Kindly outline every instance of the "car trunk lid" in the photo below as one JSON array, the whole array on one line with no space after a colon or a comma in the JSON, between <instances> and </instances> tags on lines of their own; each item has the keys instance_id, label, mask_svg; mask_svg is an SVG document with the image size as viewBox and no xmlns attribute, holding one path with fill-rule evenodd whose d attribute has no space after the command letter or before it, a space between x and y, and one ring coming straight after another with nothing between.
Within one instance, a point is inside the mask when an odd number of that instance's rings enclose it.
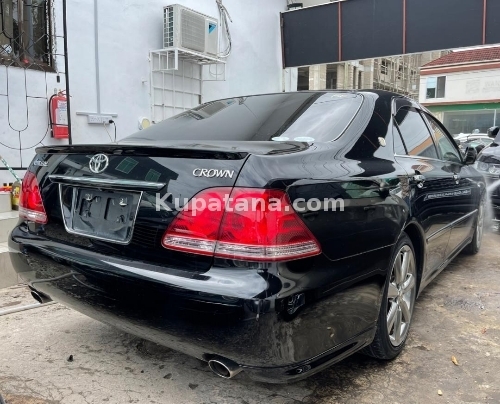
<instances>
[{"instance_id":1,"label":"car trunk lid","mask_svg":"<svg viewBox=\"0 0 500 404\"><path fill-rule=\"evenodd\" d=\"M215 187L233 187L249 154L275 154L296 152L308 147L304 143L248 142L235 142L240 144L221 142L195 143L191 142L171 142L153 146L129 144L64 146L39 148L30 170L35 172L49 222L38 230L55 243L126 258L140 259L151 263L172 266L182 269L203 272L210 268L212 261L211 257L183 253L166 249L161 246L161 239L170 223L187 202L202 190Z\"/></svg>"}]
</instances>

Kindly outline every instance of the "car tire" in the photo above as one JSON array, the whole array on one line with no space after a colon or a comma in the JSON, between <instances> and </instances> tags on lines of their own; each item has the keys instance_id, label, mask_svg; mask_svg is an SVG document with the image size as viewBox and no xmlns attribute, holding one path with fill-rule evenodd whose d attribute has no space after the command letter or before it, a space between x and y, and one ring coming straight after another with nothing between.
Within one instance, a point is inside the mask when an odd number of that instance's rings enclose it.
<instances>
[{"instance_id":1,"label":"car tire","mask_svg":"<svg viewBox=\"0 0 500 404\"><path fill-rule=\"evenodd\" d=\"M463 251L469 255L474 255L478 253L481 247L483 235L484 235L484 224L486 212L486 197L487 196L483 195L478 209L478 214L475 223L475 228L473 237L471 243L466 246Z\"/></svg>"},{"instance_id":2,"label":"car tire","mask_svg":"<svg viewBox=\"0 0 500 404\"><path fill-rule=\"evenodd\" d=\"M371 344L362 350L363 353L378 359L387 360L394 359L402 350L405 344L410 326L417 293L417 266L413 244L407 234L403 233L395 247L388 273L375 336Z\"/></svg>"}]
</instances>

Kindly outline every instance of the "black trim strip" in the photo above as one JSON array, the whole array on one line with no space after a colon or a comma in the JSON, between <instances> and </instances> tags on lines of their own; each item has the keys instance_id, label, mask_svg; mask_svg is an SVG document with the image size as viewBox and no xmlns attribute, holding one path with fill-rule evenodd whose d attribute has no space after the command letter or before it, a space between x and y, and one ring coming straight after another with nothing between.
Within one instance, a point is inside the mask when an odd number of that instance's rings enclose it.
<instances>
[{"instance_id":1,"label":"black trim strip","mask_svg":"<svg viewBox=\"0 0 500 404\"><path fill-rule=\"evenodd\" d=\"M49 175L49 179L54 183L85 186L114 188L119 189L140 189L141 191L145 189L160 190L166 186L166 183L130 180L114 179L106 179L87 177L76 177L56 175Z\"/></svg>"},{"instance_id":2,"label":"black trim strip","mask_svg":"<svg viewBox=\"0 0 500 404\"><path fill-rule=\"evenodd\" d=\"M239 160L245 159L249 152L235 152L223 150L201 150L192 145L184 145L169 147L130 145L106 144L98 145L82 145L60 146L49 146L41 147L36 149L37 154L90 154L103 153L111 155L119 155L123 156L130 155L136 156L159 157L190 158L197 159Z\"/></svg>"},{"instance_id":3,"label":"black trim strip","mask_svg":"<svg viewBox=\"0 0 500 404\"><path fill-rule=\"evenodd\" d=\"M477 213L479 209L477 209L472 212L471 212L452 222L432 234L427 238L427 242L428 242L440 235L443 232L452 227L456 224Z\"/></svg>"}]
</instances>

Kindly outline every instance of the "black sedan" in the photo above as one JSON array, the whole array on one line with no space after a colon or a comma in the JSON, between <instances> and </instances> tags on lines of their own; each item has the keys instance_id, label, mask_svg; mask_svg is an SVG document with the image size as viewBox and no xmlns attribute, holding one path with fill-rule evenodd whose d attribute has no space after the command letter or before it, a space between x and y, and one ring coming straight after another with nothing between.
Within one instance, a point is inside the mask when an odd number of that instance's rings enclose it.
<instances>
[{"instance_id":1,"label":"black sedan","mask_svg":"<svg viewBox=\"0 0 500 404\"><path fill-rule=\"evenodd\" d=\"M482 150L476 165L479 171L485 176L488 186L492 207L494 227L498 230L500 230L500 128L498 126L488 129L488 135L492 140L490 146Z\"/></svg>"},{"instance_id":2,"label":"black sedan","mask_svg":"<svg viewBox=\"0 0 500 404\"><path fill-rule=\"evenodd\" d=\"M444 126L416 102L396 94L379 91L354 92L302 92L243 97L211 102L180 114L114 144L40 147L23 181L19 223L9 237L10 256L17 272L29 283L33 296L41 302L54 300L125 331L204 360L215 374L228 379L243 371L257 381L286 382L307 377L358 351L387 361L401 353L408 335L417 296L462 250L475 255L481 247L486 190L484 177L473 167L476 156L472 149L464 158Z\"/></svg>"}]
</instances>

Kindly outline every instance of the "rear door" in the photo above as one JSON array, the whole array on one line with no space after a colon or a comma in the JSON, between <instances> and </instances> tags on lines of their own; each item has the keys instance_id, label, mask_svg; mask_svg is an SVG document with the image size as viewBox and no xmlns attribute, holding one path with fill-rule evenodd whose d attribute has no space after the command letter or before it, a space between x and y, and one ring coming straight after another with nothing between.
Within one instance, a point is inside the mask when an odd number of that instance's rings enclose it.
<instances>
[{"instance_id":1,"label":"rear door","mask_svg":"<svg viewBox=\"0 0 500 404\"><path fill-rule=\"evenodd\" d=\"M395 110L395 137L400 136L402 140L401 146L396 148L396 161L403 166L409 175L411 187L411 195L410 199L412 214L424 228L427 247L426 267L422 279L424 283L437 273L445 260L451 229L450 225L453 220L453 198L449 197L455 188L452 174L448 169L446 163L440 160L436 146L426 123L418 110L412 107L407 100L397 100Z\"/></svg>"},{"instance_id":2,"label":"rear door","mask_svg":"<svg viewBox=\"0 0 500 404\"><path fill-rule=\"evenodd\" d=\"M449 197L453 202L449 213L453 224L446 254L447 258L454 253L470 235L474 223L476 210L478 205L481 190L472 179L471 168L463 164L461 154L442 125L433 117L428 114L424 113L436 143L440 159L444 162L443 169L450 173L454 179L453 190L453 194Z\"/></svg>"}]
</instances>

